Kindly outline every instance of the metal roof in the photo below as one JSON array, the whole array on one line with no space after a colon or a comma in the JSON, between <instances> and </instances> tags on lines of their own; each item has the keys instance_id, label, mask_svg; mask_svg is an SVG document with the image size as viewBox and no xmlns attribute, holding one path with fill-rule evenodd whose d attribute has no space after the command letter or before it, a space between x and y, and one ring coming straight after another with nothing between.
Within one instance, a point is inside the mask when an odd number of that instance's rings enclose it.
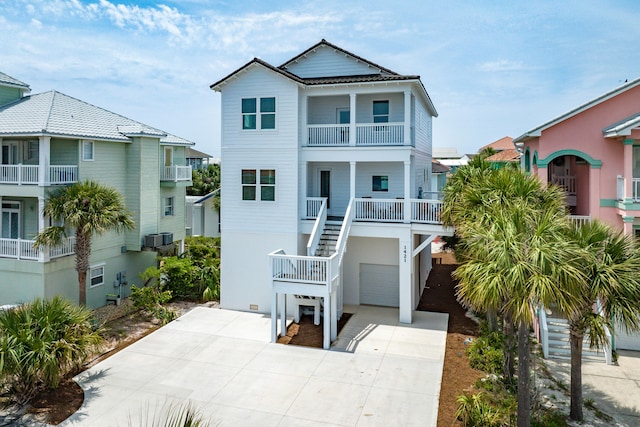
<instances>
[{"instance_id":1,"label":"metal roof","mask_svg":"<svg viewBox=\"0 0 640 427\"><path fill-rule=\"evenodd\" d=\"M0 71L0 85L7 86L16 87L20 88L25 89L29 92L29 85L4 73Z\"/></svg>"},{"instance_id":2,"label":"metal roof","mask_svg":"<svg viewBox=\"0 0 640 427\"><path fill-rule=\"evenodd\" d=\"M611 125L603 129L603 133L606 138L616 137L623 136L629 136L632 130L636 128L640 127L640 112L633 115Z\"/></svg>"},{"instance_id":3,"label":"metal roof","mask_svg":"<svg viewBox=\"0 0 640 427\"><path fill-rule=\"evenodd\" d=\"M0 136L14 136L41 135L117 141L130 141L130 136L152 136L160 138L160 143L174 145L194 145L190 141L162 131L56 91L50 91L25 97L0 107Z\"/></svg>"}]
</instances>

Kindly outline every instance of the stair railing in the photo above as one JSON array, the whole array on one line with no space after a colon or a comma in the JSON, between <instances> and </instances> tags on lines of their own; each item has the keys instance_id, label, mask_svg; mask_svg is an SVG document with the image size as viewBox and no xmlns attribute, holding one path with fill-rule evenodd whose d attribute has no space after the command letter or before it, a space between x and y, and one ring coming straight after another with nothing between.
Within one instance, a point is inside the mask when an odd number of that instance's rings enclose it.
<instances>
[{"instance_id":1,"label":"stair railing","mask_svg":"<svg viewBox=\"0 0 640 427\"><path fill-rule=\"evenodd\" d=\"M538 313L540 337L543 353L543 358L549 358L549 335L548 328L546 311L544 306L539 306Z\"/></svg>"},{"instance_id":2,"label":"stair railing","mask_svg":"<svg viewBox=\"0 0 640 427\"><path fill-rule=\"evenodd\" d=\"M338 269L342 262L343 257L346 250L346 245L350 231L351 226L354 218L355 209L354 208L355 203L354 199L351 199L347 208L343 222L340 231L336 245L337 263Z\"/></svg>"},{"instance_id":3,"label":"stair railing","mask_svg":"<svg viewBox=\"0 0 640 427\"><path fill-rule=\"evenodd\" d=\"M326 222L327 218L327 199L323 197L320 208L313 227L307 246L307 256L314 256L318 246L325 227Z\"/></svg>"}]
</instances>

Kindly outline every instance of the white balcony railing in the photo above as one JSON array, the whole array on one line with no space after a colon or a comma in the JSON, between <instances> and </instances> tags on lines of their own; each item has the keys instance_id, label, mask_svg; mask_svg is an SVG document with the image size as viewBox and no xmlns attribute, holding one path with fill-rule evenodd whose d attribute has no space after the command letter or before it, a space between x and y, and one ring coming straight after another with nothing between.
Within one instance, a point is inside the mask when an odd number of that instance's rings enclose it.
<instances>
[{"instance_id":1,"label":"white balcony railing","mask_svg":"<svg viewBox=\"0 0 640 427\"><path fill-rule=\"evenodd\" d=\"M562 189L567 193L572 195L576 195L576 177L572 175L558 175L552 174L552 183L556 185Z\"/></svg>"},{"instance_id":2,"label":"white balcony railing","mask_svg":"<svg viewBox=\"0 0 640 427\"><path fill-rule=\"evenodd\" d=\"M192 171L191 166L183 166L174 165L170 166L165 166L161 168L161 181L170 181L174 182L183 181L191 181L192 177Z\"/></svg>"},{"instance_id":3,"label":"white balcony railing","mask_svg":"<svg viewBox=\"0 0 640 427\"><path fill-rule=\"evenodd\" d=\"M356 145L404 145L404 123L377 123L375 124L356 124Z\"/></svg>"},{"instance_id":4,"label":"white balcony railing","mask_svg":"<svg viewBox=\"0 0 640 427\"><path fill-rule=\"evenodd\" d=\"M626 179L622 176L618 174L616 181L616 192L617 200L621 201L627 198L626 189ZM631 197L634 202L640 202L640 178L632 178L632 189Z\"/></svg>"},{"instance_id":5,"label":"white balcony railing","mask_svg":"<svg viewBox=\"0 0 640 427\"><path fill-rule=\"evenodd\" d=\"M320 211L323 201L327 198L317 197L306 197L306 219L313 219L317 217Z\"/></svg>"},{"instance_id":6,"label":"white balcony railing","mask_svg":"<svg viewBox=\"0 0 640 427\"><path fill-rule=\"evenodd\" d=\"M633 201L635 202L640 201L640 178L632 178L632 193Z\"/></svg>"},{"instance_id":7,"label":"white balcony railing","mask_svg":"<svg viewBox=\"0 0 640 427\"><path fill-rule=\"evenodd\" d=\"M415 222L433 224L442 224L441 213L444 203L442 200L432 200L412 199L411 203L412 209L412 216L411 221Z\"/></svg>"},{"instance_id":8,"label":"white balcony railing","mask_svg":"<svg viewBox=\"0 0 640 427\"><path fill-rule=\"evenodd\" d=\"M618 174L616 181L616 186L617 200L624 200L625 194L625 180L623 176L619 175Z\"/></svg>"},{"instance_id":9,"label":"white balcony railing","mask_svg":"<svg viewBox=\"0 0 640 427\"><path fill-rule=\"evenodd\" d=\"M404 222L404 200L400 199L376 199L360 198L355 200L355 212L354 221L395 222Z\"/></svg>"},{"instance_id":10,"label":"white balcony railing","mask_svg":"<svg viewBox=\"0 0 640 427\"><path fill-rule=\"evenodd\" d=\"M318 285L328 285L327 278L327 273L329 270L329 264L335 256L331 258L322 257L287 255L282 251L270 253L272 273L272 279L277 281L284 282L304 283Z\"/></svg>"},{"instance_id":11,"label":"white balcony railing","mask_svg":"<svg viewBox=\"0 0 640 427\"><path fill-rule=\"evenodd\" d=\"M10 258L26 260L39 260L44 253L44 249L38 249L34 248L35 240L0 238L0 258ZM70 255L74 253L75 237L67 237L60 245L49 248L49 258L55 258Z\"/></svg>"},{"instance_id":12,"label":"white balcony railing","mask_svg":"<svg viewBox=\"0 0 640 427\"><path fill-rule=\"evenodd\" d=\"M16 165L0 165L0 184L35 185L40 183L39 165L26 165L18 164ZM48 180L43 183L44 185L59 184L66 184L78 182L78 166L72 165L55 165L48 168Z\"/></svg>"},{"instance_id":13,"label":"white balcony railing","mask_svg":"<svg viewBox=\"0 0 640 427\"><path fill-rule=\"evenodd\" d=\"M349 124L323 124L321 125L308 125L308 146L342 146L349 145Z\"/></svg>"},{"instance_id":14,"label":"white balcony railing","mask_svg":"<svg viewBox=\"0 0 640 427\"><path fill-rule=\"evenodd\" d=\"M569 220L575 224L579 226L581 226L591 222L591 216L589 215L568 215Z\"/></svg>"}]
</instances>

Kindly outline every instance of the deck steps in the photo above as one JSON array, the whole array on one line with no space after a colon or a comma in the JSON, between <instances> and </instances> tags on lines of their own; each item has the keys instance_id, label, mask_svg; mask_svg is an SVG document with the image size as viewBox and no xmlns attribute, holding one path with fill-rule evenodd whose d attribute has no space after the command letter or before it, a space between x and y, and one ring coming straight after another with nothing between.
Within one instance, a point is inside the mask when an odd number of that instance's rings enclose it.
<instances>
[{"instance_id":1,"label":"deck steps","mask_svg":"<svg viewBox=\"0 0 640 427\"><path fill-rule=\"evenodd\" d=\"M316 250L313 256L329 257L336 252L336 247L338 238L340 233L341 223L327 222L324 229L319 242Z\"/></svg>"},{"instance_id":2,"label":"deck steps","mask_svg":"<svg viewBox=\"0 0 640 427\"><path fill-rule=\"evenodd\" d=\"M548 336L548 349L550 358L565 360L570 360L571 353L569 339L570 341L570 335L568 321L565 319L549 317L547 320ZM595 351L590 348L588 344L588 339L584 339L583 343L582 360L593 362L606 362L604 351Z\"/></svg>"}]
</instances>

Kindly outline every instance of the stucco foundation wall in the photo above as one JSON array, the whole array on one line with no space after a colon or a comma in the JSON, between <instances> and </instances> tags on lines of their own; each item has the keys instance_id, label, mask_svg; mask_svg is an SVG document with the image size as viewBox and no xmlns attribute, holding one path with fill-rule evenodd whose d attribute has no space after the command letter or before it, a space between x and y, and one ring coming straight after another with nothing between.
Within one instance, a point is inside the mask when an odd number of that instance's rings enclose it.
<instances>
[{"instance_id":1,"label":"stucco foundation wall","mask_svg":"<svg viewBox=\"0 0 640 427\"><path fill-rule=\"evenodd\" d=\"M21 303L38 298L44 297L44 288L42 274L42 266L38 262L7 259L0 259L0 305Z\"/></svg>"},{"instance_id":2,"label":"stucco foundation wall","mask_svg":"<svg viewBox=\"0 0 640 427\"><path fill-rule=\"evenodd\" d=\"M268 254L278 249L283 249L289 255L297 255L299 237L297 233L254 233L227 231L223 229L221 253L221 295L220 302L222 308L246 311L257 311L263 313L270 313L271 307L271 287L269 259ZM251 310L250 305L257 305L257 310Z\"/></svg>"},{"instance_id":3,"label":"stucco foundation wall","mask_svg":"<svg viewBox=\"0 0 640 427\"><path fill-rule=\"evenodd\" d=\"M343 263L343 287L344 285L343 304L360 305L360 264L374 264L399 266L399 246L398 239L394 238L349 237L347 244L347 251Z\"/></svg>"}]
</instances>

